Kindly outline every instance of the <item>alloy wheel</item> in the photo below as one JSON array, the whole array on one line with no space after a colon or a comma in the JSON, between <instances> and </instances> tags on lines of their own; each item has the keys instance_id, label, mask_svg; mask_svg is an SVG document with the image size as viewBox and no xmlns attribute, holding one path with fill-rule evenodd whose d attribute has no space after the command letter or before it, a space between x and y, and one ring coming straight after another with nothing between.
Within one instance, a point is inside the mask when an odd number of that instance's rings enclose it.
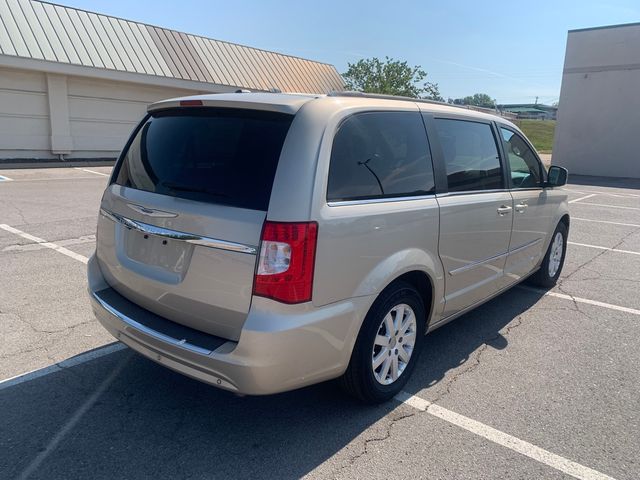
<instances>
[{"instance_id":1,"label":"alloy wheel","mask_svg":"<svg viewBox=\"0 0 640 480\"><path fill-rule=\"evenodd\" d=\"M383 318L374 341L372 353L372 367L375 379L382 385L390 385L398 379L409 363L415 346L417 327L416 314L408 304L400 304L393 307Z\"/></svg>"},{"instance_id":2,"label":"alloy wheel","mask_svg":"<svg viewBox=\"0 0 640 480\"><path fill-rule=\"evenodd\" d=\"M564 240L563 236L561 232L557 232L555 236L551 247L548 265L548 271L549 277L554 278L560 266L564 249Z\"/></svg>"}]
</instances>

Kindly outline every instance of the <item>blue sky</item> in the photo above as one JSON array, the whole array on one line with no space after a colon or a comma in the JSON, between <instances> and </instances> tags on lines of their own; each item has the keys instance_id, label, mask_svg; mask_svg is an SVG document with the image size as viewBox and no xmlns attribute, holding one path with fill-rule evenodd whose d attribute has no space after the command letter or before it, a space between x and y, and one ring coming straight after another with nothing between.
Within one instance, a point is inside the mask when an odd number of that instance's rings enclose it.
<instances>
[{"instance_id":1,"label":"blue sky","mask_svg":"<svg viewBox=\"0 0 640 480\"><path fill-rule=\"evenodd\" d=\"M331 63L342 73L349 63L361 58L390 56L423 67L429 74L429 80L438 83L442 96L456 98L479 92L487 93L500 103L533 102L537 95L543 104L558 100L567 31L572 29L640 21L640 2L636 0L582 1L566 0L508 1L486 0L480 1L462 0L401 2L369 0L363 1L245 0L241 1L187 0L176 1L156 0L57 0L58 3L205 36Z\"/></svg>"}]
</instances>

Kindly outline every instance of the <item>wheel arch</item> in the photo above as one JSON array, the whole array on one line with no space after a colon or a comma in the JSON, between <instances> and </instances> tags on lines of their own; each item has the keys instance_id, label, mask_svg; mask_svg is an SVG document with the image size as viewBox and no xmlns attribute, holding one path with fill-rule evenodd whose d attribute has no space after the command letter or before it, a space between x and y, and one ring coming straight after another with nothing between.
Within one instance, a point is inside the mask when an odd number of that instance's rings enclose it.
<instances>
[{"instance_id":1,"label":"wheel arch","mask_svg":"<svg viewBox=\"0 0 640 480\"><path fill-rule=\"evenodd\" d=\"M378 263L361 282L355 292L355 296L374 295L370 308L382 292L398 281L403 280L413 285L420 294L424 302L427 326L438 313L439 300L444 297L444 277L442 265L438 256L421 249L411 248L396 252Z\"/></svg>"},{"instance_id":2,"label":"wheel arch","mask_svg":"<svg viewBox=\"0 0 640 480\"><path fill-rule=\"evenodd\" d=\"M425 331L433 315L435 293L433 280L427 272L423 270L410 270L398 276L394 279L381 291L379 295L399 282L405 282L414 287L421 297L424 308L426 319Z\"/></svg>"}]
</instances>

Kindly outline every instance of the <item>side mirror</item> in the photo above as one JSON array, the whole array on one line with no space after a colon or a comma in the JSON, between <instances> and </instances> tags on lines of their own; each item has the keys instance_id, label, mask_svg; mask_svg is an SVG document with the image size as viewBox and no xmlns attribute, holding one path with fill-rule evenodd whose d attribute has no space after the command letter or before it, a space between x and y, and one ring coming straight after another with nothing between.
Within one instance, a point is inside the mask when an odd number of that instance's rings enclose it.
<instances>
[{"instance_id":1,"label":"side mirror","mask_svg":"<svg viewBox=\"0 0 640 480\"><path fill-rule=\"evenodd\" d=\"M548 171L548 176L547 181L545 185L547 187L558 187L566 185L568 178L568 170L565 168L557 166L551 166Z\"/></svg>"}]
</instances>

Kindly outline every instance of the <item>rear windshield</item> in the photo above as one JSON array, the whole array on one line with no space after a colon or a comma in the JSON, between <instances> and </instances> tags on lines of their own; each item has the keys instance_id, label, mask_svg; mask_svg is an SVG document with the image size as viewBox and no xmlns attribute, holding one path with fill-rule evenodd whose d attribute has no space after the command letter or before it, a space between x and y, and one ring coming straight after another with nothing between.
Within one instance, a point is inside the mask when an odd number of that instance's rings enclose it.
<instances>
[{"instance_id":1,"label":"rear windshield","mask_svg":"<svg viewBox=\"0 0 640 480\"><path fill-rule=\"evenodd\" d=\"M279 113L249 110L214 108L184 108L156 112L150 115L138 129L121 159L115 183L123 186L170 196L257 210L267 210L276 168L283 144L293 116Z\"/></svg>"}]
</instances>

